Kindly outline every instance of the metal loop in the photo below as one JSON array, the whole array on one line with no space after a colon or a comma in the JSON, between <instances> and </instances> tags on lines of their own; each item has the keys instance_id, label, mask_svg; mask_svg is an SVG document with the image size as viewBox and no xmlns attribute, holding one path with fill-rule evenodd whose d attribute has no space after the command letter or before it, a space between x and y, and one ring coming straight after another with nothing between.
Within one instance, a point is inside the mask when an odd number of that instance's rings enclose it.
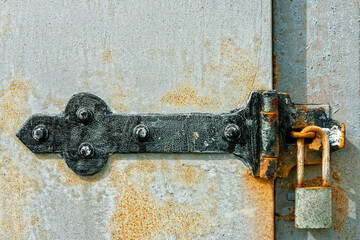
<instances>
[{"instance_id":1,"label":"metal loop","mask_svg":"<svg viewBox=\"0 0 360 240\"><path fill-rule=\"evenodd\" d=\"M300 133L301 134L311 133L311 132L319 134L322 140L322 185L323 187L327 187L329 182L330 176L330 147L329 138L327 134L322 128L315 126L308 126L303 129ZM297 141L297 173L298 187L302 187L304 182L304 167L305 153L304 138L299 138Z\"/></svg>"},{"instance_id":2,"label":"metal loop","mask_svg":"<svg viewBox=\"0 0 360 240\"><path fill-rule=\"evenodd\" d=\"M316 134L313 132L304 133L293 131L292 131L290 135L291 135L292 138L315 138Z\"/></svg>"}]
</instances>

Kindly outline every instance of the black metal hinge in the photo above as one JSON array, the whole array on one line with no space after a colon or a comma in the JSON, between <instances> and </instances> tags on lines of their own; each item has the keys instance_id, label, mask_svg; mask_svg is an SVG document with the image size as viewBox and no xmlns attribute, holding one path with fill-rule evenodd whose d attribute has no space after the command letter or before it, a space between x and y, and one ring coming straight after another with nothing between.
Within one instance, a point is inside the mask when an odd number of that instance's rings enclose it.
<instances>
[{"instance_id":1,"label":"black metal hinge","mask_svg":"<svg viewBox=\"0 0 360 240\"><path fill-rule=\"evenodd\" d=\"M80 175L91 175L100 171L106 164L109 153L232 153L240 159L251 171L254 176L270 179L285 176L288 166L296 163L296 154L294 150L294 144L288 141L288 137L291 130L304 128L309 125L319 126L327 130L331 140L331 150L336 150L344 147L344 140L345 128L343 124L328 118L324 108L310 108L292 103L288 94L280 93L273 91L253 91L250 96L245 108L221 114L198 113L176 114L114 114L103 100L93 94L81 93L74 95L70 100L63 113L54 116L42 115L33 115L25 123L16 135L33 153L61 153L71 170ZM281 163L282 154L286 154L286 159Z\"/></svg>"}]
</instances>

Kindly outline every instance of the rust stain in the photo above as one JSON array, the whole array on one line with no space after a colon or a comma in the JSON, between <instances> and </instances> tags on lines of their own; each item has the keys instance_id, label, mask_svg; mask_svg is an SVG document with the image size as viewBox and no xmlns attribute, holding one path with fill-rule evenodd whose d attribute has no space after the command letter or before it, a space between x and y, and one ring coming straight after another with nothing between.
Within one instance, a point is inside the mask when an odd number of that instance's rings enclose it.
<instances>
[{"instance_id":1,"label":"rust stain","mask_svg":"<svg viewBox=\"0 0 360 240\"><path fill-rule=\"evenodd\" d=\"M207 61L203 63L202 76L199 86L194 86L190 84L188 79L193 77L194 68L192 63L188 63L184 64L184 76L185 80L178 84L174 90L170 90L161 97L160 101L163 105L181 107L191 107L204 110L209 109L218 109L225 106L230 110L238 107L248 99L249 95L252 90L268 89L269 87L262 84L260 80L265 76L265 72L261 68L256 59L260 40L256 38L254 49L250 50L243 49L236 45L234 40L229 38L222 38L217 47L208 41L204 43L204 49L209 55Z\"/></svg>"},{"instance_id":2,"label":"rust stain","mask_svg":"<svg viewBox=\"0 0 360 240\"><path fill-rule=\"evenodd\" d=\"M273 88L276 89L277 89L278 83L278 79L279 67L277 61L277 53L274 53L273 56ZM274 41L276 42L276 38Z\"/></svg>"},{"instance_id":3,"label":"rust stain","mask_svg":"<svg viewBox=\"0 0 360 240\"><path fill-rule=\"evenodd\" d=\"M344 230L344 226L348 216L350 208L349 205L349 199L346 191L340 186L341 182L340 173L339 175L340 170L335 168L331 168L333 179L331 184L332 192L332 197L334 213L333 218L333 227L334 231L341 232ZM304 187L318 187L322 185L322 176L318 176L304 181ZM296 182L296 178L292 179L291 178L291 182L282 186L282 188L287 189L291 189L295 191L297 183ZM276 216L286 221L295 221L292 217L294 213L284 216L282 216L276 212Z\"/></svg>"},{"instance_id":4,"label":"rust stain","mask_svg":"<svg viewBox=\"0 0 360 240\"><path fill-rule=\"evenodd\" d=\"M341 136L340 140L339 149L341 149L345 147L345 135L346 129L345 124L341 123L340 122L342 130L341 132Z\"/></svg>"},{"instance_id":5,"label":"rust stain","mask_svg":"<svg viewBox=\"0 0 360 240\"><path fill-rule=\"evenodd\" d=\"M254 90L268 89L269 88L258 82L260 78L265 75L265 72L261 70L261 68L256 62L253 55L257 53L252 53L247 50L243 49L236 45L232 39L222 39L220 46L220 56L226 60L216 64L213 60L210 64L221 70L220 71L220 76L230 79L230 81L227 88L223 94L225 99L229 100L228 104L234 108L238 107L238 106L246 101L251 91Z\"/></svg>"},{"instance_id":6,"label":"rust stain","mask_svg":"<svg viewBox=\"0 0 360 240\"><path fill-rule=\"evenodd\" d=\"M102 56L102 60L107 63L112 63L113 61L112 55L112 51L108 49L104 49L104 52Z\"/></svg>"},{"instance_id":7,"label":"rust stain","mask_svg":"<svg viewBox=\"0 0 360 240\"><path fill-rule=\"evenodd\" d=\"M276 178L276 173L271 177L268 176L273 174L272 171L275 171L277 162L277 158L275 157L262 157L262 156L260 157L262 160L260 164L260 175L259 173L260 178L264 178L269 180L272 179ZM275 165L275 169L274 167Z\"/></svg>"},{"instance_id":8,"label":"rust stain","mask_svg":"<svg viewBox=\"0 0 360 240\"><path fill-rule=\"evenodd\" d=\"M175 168L176 174L177 172L178 180L179 180L185 183L190 186L198 184L204 181L205 177L205 175L204 171L203 171L198 168L196 168L186 164L178 164Z\"/></svg>"},{"instance_id":9,"label":"rust stain","mask_svg":"<svg viewBox=\"0 0 360 240\"><path fill-rule=\"evenodd\" d=\"M160 99L163 105L168 105L181 107L188 106L196 106L202 109L215 109L220 107L221 105L220 99L216 97L202 96L199 94L199 90L192 86L188 83L180 83L176 89L168 92Z\"/></svg>"},{"instance_id":10,"label":"rust stain","mask_svg":"<svg viewBox=\"0 0 360 240\"><path fill-rule=\"evenodd\" d=\"M5 15L7 16L3 15L0 15L0 30L1 30L0 34L1 36L5 36L9 34L11 30L10 26L11 22L11 15L9 14Z\"/></svg>"},{"instance_id":11,"label":"rust stain","mask_svg":"<svg viewBox=\"0 0 360 240\"><path fill-rule=\"evenodd\" d=\"M293 221L291 222L295 221L295 212L293 212L287 215L280 215L279 213L275 213L275 216L285 221Z\"/></svg>"},{"instance_id":12,"label":"rust stain","mask_svg":"<svg viewBox=\"0 0 360 240\"><path fill-rule=\"evenodd\" d=\"M120 169L113 166L112 170L109 175L110 182L116 190L117 194L114 212L109 221L109 229L113 239L148 239L161 238L165 239L171 237L178 239L196 239L211 232L215 226L216 208L211 200L213 197L210 195L208 199L202 199L204 202L185 204L178 203L175 199L170 197L165 200L157 198L150 186L154 180L156 175L163 174L172 170L164 161L160 161L140 160L129 164L124 169ZM178 176L185 181L189 178L196 177L196 173L194 173L185 166L186 169L181 171L189 173L188 176L184 175Z\"/></svg>"},{"instance_id":13,"label":"rust stain","mask_svg":"<svg viewBox=\"0 0 360 240\"><path fill-rule=\"evenodd\" d=\"M321 144L322 146L322 141L320 136L318 135L316 135L316 136L310 144L308 144L308 148L312 150L318 150L316 151L320 150Z\"/></svg>"},{"instance_id":14,"label":"rust stain","mask_svg":"<svg viewBox=\"0 0 360 240\"><path fill-rule=\"evenodd\" d=\"M278 112L269 112L268 115L268 119L269 123L271 123L275 121L277 118L278 120Z\"/></svg>"},{"instance_id":15,"label":"rust stain","mask_svg":"<svg viewBox=\"0 0 360 240\"><path fill-rule=\"evenodd\" d=\"M110 94L111 108L118 112L125 112L129 110L130 109L126 106L125 102L127 95L125 91L123 90L121 82L114 82L112 85L112 93Z\"/></svg>"},{"instance_id":16,"label":"rust stain","mask_svg":"<svg viewBox=\"0 0 360 240\"><path fill-rule=\"evenodd\" d=\"M33 226L38 232L41 239L46 239L47 234L39 224L39 218L32 206L31 195L41 189L41 184L28 173L34 171L39 163L37 159L31 157L25 146L20 146L20 150L17 152L9 145L17 144L15 133L18 129L23 121L27 118L29 111L27 108L29 93L33 87L24 77L12 78L7 87L0 90L1 94L0 99L0 138L2 139L0 142L0 163L1 167L0 180L0 198L2 203L1 210L0 227L3 238L10 239L28 239L30 226Z\"/></svg>"},{"instance_id":17,"label":"rust stain","mask_svg":"<svg viewBox=\"0 0 360 240\"><path fill-rule=\"evenodd\" d=\"M275 182L259 178L254 178L249 170L239 181L245 181L240 184L246 186L247 190L250 194L246 197L246 201L248 201L249 205L256 205L256 216L260 216L251 220L255 221L254 225L258 227L257 232L254 232L254 238L257 238L265 240L269 239L274 239L274 224L273 220L274 214L274 183ZM240 194L245 194L242 190Z\"/></svg>"}]
</instances>

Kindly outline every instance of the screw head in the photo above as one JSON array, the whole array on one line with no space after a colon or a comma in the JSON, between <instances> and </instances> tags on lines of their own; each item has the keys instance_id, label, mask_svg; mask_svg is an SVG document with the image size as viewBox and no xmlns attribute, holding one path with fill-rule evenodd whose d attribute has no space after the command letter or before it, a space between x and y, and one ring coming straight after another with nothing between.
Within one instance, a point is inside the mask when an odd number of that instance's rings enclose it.
<instances>
[{"instance_id":1,"label":"screw head","mask_svg":"<svg viewBox=\"0 0 360 240\"><path fill-rule=\"evenodd\" d=\"M80 122L85 123L87 123L91 121L92 120L93 114L91 110L85 107L80 107L77 111L76 113L77 117L78 118Z\"/></svg>"},{"instance_id":2,"label":"screw head","mask_svg":"<svg viewBox=\"0 0 360 240\"><path fill-rule=\"evenodd\" d=\"M137 139L137 140L141 141L145 141L149 138L150 134L149 128L147 126L143 125L137 125L134 129L134 135Z\"/></svg>"},{"instance_id":3,"label":"screw head","mask_svg":"<svg viewBox=\"0 0 360 240\"><path fill-rule=\"evenodd\" d=\"M38 125L33 129L32 134L33 139L34 139L39 142L46 140L48 137L48 132L47 128L43 125Z\"/></svg>"},{"instance_id":4,"label":"screw head","mask_svg":"<svg viewBox=\"0 0 360 240\"><path fill-rule=\"evenodd\" d=\"M225 136L227 140L232 141L236 141L240 138L241 134L241 132L240 127L235 124L230 124L226 126L224 130L224 136Z\"/></svg>"},{"instance_id":5,"label":"screw head","mask_svg":"<svg viewBox=\"0 0 360 240\"><path fill-rule=\"evenodd\" d=\"M82 143L79 147L78 151L80 156L83 158L89 158L93 156L94 154L94 149L92 145L88 143Z\"/></svg>"}]
</instances>

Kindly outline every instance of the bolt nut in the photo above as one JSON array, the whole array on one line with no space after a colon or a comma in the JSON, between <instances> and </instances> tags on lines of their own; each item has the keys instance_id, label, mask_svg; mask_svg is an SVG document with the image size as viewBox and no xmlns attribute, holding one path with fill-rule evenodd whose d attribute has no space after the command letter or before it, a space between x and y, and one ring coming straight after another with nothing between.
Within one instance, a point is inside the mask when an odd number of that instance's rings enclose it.
<instances>
[{"instance_id":1,"label":"bolt nut","mask_svg":"<svg viewBox=\"0 0 360 240\"><path fill-rule=\"evenodd\" d=\"M80 156L83 158L91 158L94 154L94 149L92 145L88 143L82 143L79 147L78 151Z\"/></svg>"},{"instance_id":2,"label":"bolt nut","mask_svg":"<svg viewBox=\"0 0 360 240\"><path fill-rule=\"evenodd\" d=\"M240 138L241 134L241 131L239 127L235 124L230 124L226 126L224 132L224 136L225 136L227 140L232 141L236 141Z\"/></svg>"},{"instance_id":3,"label":"bolt nut","mask_svg":"<svg viewBox=\"0 0 360 240\"><path fill-rule=\"evenodd\" d=\"M33 139L34 139L39 142L46 140L48 137L48 132L47 128L43 125L38 125L33 129L32 134Z\"/></svg>"},{"instance_id":4,"label":"bolt nut","mask_svg":"<svg viewBox=\"0 0 360 240\"><path fill-rule=\"evenodd\" d=\"M85 107L80 107L77 111L76 113L77 117L78 118L80 122L85 123L87 123L91 121L92 120L93 114L91 110Z\"/></svg>"},{"instance_id":5,"label":"bolt nut","mask_svg":"<svg viewBox=\"0 0 360 240\"><path fill-rule=\"evenodd\" d=\"M149 138L150 134L149 128L147 126L143 125L137 125L134 129L134 135L138 141L145 141Z\"/></svg>"}]
</instances>

